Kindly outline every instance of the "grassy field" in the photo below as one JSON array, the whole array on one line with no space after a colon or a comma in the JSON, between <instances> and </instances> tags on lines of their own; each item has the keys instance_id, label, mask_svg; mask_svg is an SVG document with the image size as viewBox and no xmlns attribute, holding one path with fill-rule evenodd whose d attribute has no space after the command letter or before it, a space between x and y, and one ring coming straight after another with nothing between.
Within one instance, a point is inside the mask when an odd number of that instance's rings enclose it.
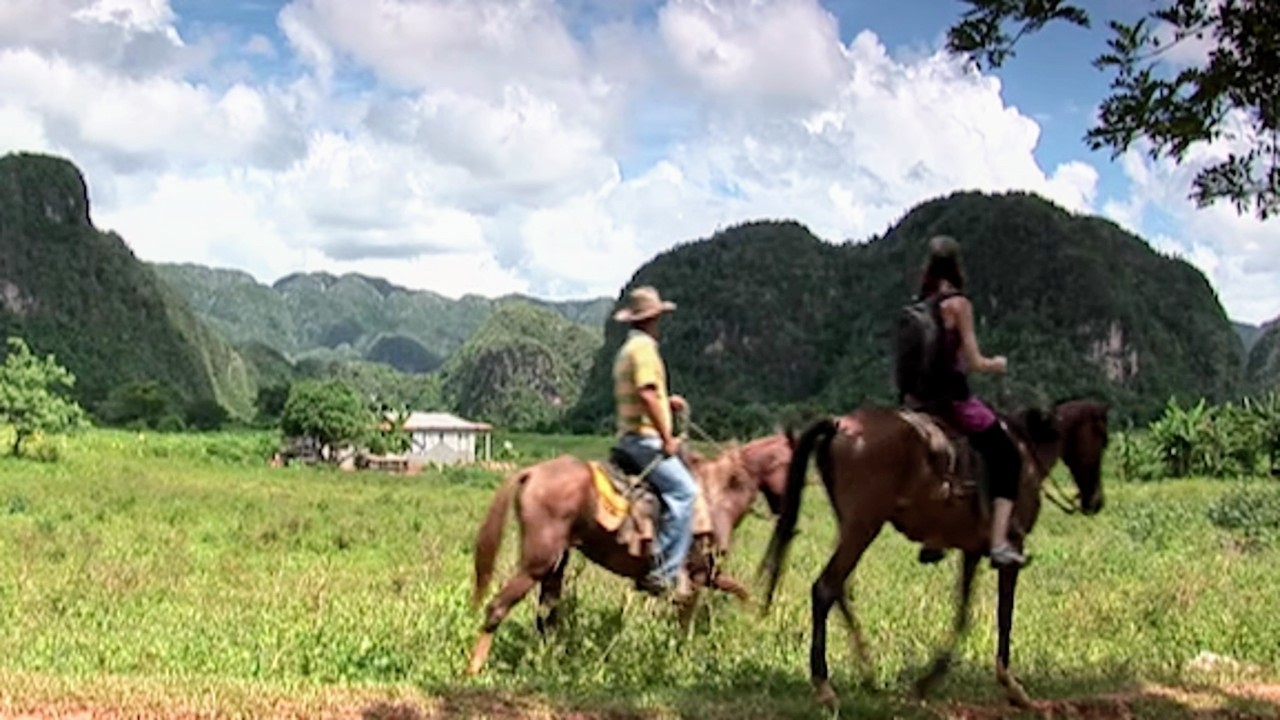
<instances>
[{"instance_id":1,"label":"grassy field","mask_svg":"<svg viewBox=\"0 0 1280 720\"><path fill-rule=\"evenodd\" d=\"M808 587L827 557L834 525L822 491L811 489L778 599L767 617L720 596L707 603L690 638L675 631L672 610L575 556L562 628L545 642L533 631L531 602L522 603L500 630L486 674L465 681L459 676L481 617L469 607L473 534L500 476L471 468L403 477L303 468L269 469L262 460L271 438L253 434L167 436L95 431L67 441L57 463L0 458L0 715L90 709L101 715L432 717L485 716L822 717L807 687ZM1247 698L1245 690L1280 680L1280 483L1184 481L1108 487L1108 507L1096 518L1069 517L1048 508L1029 545L1037 560L1021 580L1013 665L1029 691L1061 716L1190 717L1216 710L1228 718L1280 715L1280 696ZM832 620L832 677L851 717L992 717L1002 707L992 673L994 576L984 568L977 583L974 632L964 641L956 667L934 701L913 704L906 691L949 624L955 561L928 568L914 563L914 547L886 531L860 566L851 588L875 658L874 684L858 688L841 624ZM605 438L510 437L521 463L566 450L588 456L605 452ZM728 566L741 577L752 578L772 526L762 518L746 518ZM514 550L508 541L500 567L504 577ZM1214 662L1192 662L1204 652L1221 656Z\"/></svg>"}]
</instances>

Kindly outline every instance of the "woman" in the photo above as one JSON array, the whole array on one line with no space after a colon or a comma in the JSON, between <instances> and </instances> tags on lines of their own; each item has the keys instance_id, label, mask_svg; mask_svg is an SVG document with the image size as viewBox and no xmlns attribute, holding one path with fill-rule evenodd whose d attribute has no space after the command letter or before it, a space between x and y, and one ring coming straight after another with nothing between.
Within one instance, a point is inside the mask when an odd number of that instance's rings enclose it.
<instances>
[{"instance_id":1,"label":"woman","mask_svg":"<svg viewBox=\"0 0 1280 720\"><path fill-rule=\"evenodd\" d=\"M965 282L959 259L959 242L948 236L937 236L931 239L920 292L921 298L940 299L939 308L945 330L943 351L948 362L949 374L944 408L951 410L945 419L968 436L972 445L984 456L994 506L990 543L991 564L996 567L1021 566L1027 561L1009 542L1008 532L1021 474L1021 459L1017 449L990 407L971 392L966 378L968 372L984 372L1002 374L1008 369L1005 356L989 358L982 354L975 334L972 304L963 294Z\"/></svg>"}]
</instances>

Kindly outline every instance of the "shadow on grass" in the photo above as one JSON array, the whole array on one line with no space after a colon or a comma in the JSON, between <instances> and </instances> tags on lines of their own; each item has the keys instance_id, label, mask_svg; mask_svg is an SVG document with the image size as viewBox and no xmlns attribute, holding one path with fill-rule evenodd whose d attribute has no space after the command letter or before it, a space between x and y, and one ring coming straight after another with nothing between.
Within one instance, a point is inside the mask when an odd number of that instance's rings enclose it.
<instances>
[{"instance_id":1,"label":"shadow on grass","mask_svg":"<svg viewBox=\"0 0 1280 720\"><path fill-rule=\"evenodd\" d=\"M1020 678L1033 698L1034 709L1018 710L1009 705L989 669L970 663L959 663L932 697L921 703L910 696L911 678L904 677L887 687L858 686L853 679L838 671L835 679L841 698L840 716L852 718L901 718L905 720L984 720L998 718L1168 718L1172 720L1248 720L1280 717L1280 686L1234 684L1212 685L1142 679L1120 666L1099 668L1096 673ZM495 688L482 688L463 682L424 688L436 701L433 706L371 705L362 711L364 720L420 720L461 717L516 718L576 718L582 720L649 720L657 718L693 718L713 720L744 718L829 718L837 717L817 704L804 673L747 662L728 673L672 688L654 687L638 693L594 685L580 688L540 687L534 682Z\"/></svg>"}]
</instances>

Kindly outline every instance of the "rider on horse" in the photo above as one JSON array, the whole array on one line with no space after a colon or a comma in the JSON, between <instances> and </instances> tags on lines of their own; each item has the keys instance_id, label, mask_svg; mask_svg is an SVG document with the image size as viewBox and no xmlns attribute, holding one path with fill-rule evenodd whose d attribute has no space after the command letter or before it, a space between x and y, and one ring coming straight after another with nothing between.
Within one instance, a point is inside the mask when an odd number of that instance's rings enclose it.
<instances>
[{"instance_id":1,"label":"rider on horse","mask_svg":"<svg viewBox=\"0 0 1280 720\"><path fill-rule=\"evenodd\" d=\"M980 351L975 332L972 304L963 294L965 280L959 259L960 243L948 236L940 235L931 239L920 290L920 299L936 303L941 321L941 377L936 395L931 397L906 396L903 403L926 409L969 437L973 447L985 458L990 489L994 502L990 541L990 555L993 566L1022 566L1027 561L1008 540L1009 526L1020 483L1021 458L1010 436L992 409L971 392L966 376L968 372L1005 373L1008 363L1004 356L986 357ZM921 560L927 562L938 559L938 551L926 548L921 551Z\"/></svg>"},{"instance_id":2,"label":"rider on horse","mask_svg":"<svg viewBox=\"0 0 1280 720\"><path fill-rule=\"evenodd\" d=\"M661 299L655 288L641 285L630 292L626 306L613 315L614 320L627 323L632 327L616 358L613 369L616 409L617 442L615 450L631 460L633 465L648 472L646 479L659 498L662 510L649 574L637 580L637 588L655 595L687 585L683 565L692 541L692 520L698 488L692 474L679 455L680 443L673 430L673 411L680 414L688 408L681 396L668 396L665 367L658 348L658 325L662 315L675 310L676 304Z\"/></svg>"}]
</instances>

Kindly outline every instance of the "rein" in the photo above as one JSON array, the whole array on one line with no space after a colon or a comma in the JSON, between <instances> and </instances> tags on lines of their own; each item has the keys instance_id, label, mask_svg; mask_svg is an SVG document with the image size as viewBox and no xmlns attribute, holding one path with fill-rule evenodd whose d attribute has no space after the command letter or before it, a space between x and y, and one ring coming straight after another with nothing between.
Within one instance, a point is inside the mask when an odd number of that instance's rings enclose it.
<instances>
[{"instance_id":1,"label":"rein","mask_svg":"<svg viewBox=\"0 0 1280 720\"><path fill-rule=\"evenodd\" d=\"M1045 467L1036 453L1032 451L1030 455L1037 471L1042 479L1040 486L1043 495L1054 505L1068 515L1074 514L1080 510L1078 496L1072 497L1051 474L1050 469ZM1009 386L1008 373L1000 376L998 396L1002 404L1008 405L1012 399L1012 394ZM1009 429L1006 423L1006 430Z\"/></svg>"}]
</instances>

